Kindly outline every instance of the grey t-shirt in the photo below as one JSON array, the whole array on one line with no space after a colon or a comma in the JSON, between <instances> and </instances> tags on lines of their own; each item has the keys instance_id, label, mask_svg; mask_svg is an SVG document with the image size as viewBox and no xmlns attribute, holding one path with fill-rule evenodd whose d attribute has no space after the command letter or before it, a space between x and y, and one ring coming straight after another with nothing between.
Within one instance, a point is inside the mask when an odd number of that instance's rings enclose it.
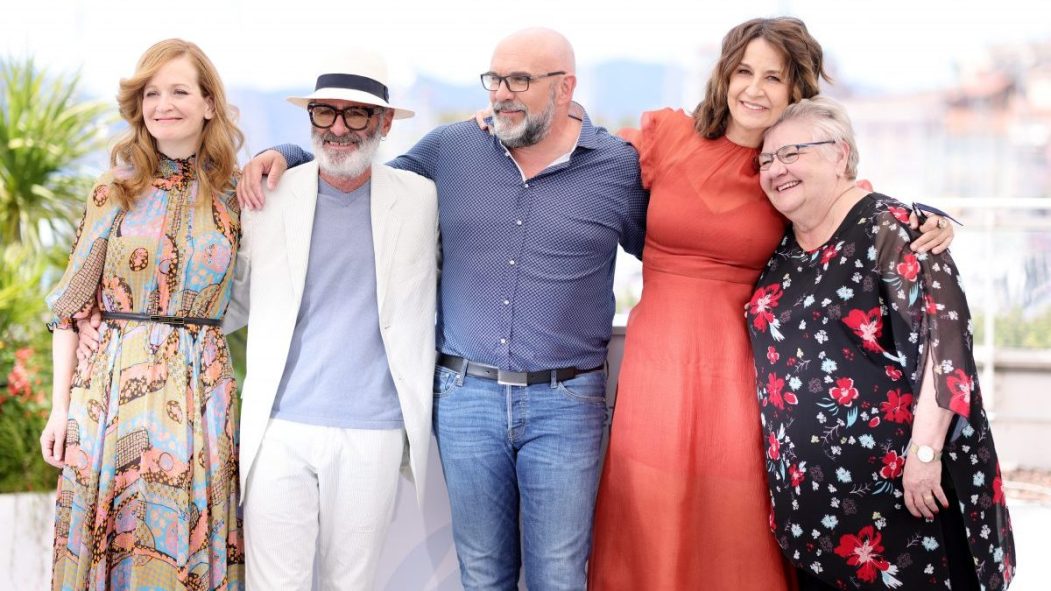
<instances>
[{"instance_id":1,"label":"grey t-shirt","mask_svg":"<svg viewBox=\"0 0 1051 591\"><path fill-rule=\"evenodd\" d=\"M290 421L343 428L376 429L403 428L403 419L379 329L375 263L371 223L371 181L351 193L344 193L319 179L319 191L313 224L308 265L302 299L283 375L278 389L271 417Z\"/></svg>"}]
</instances>

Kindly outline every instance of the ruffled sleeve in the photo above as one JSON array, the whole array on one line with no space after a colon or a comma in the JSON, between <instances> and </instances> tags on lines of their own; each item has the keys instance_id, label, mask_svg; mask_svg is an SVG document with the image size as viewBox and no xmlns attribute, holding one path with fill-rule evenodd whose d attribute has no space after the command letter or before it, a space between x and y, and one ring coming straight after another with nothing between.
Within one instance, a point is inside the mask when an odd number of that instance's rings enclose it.
<instances>
[{"instance_id":1,"label":"ruffled sleeve","mask_svg":"<svg viewBox=\"0 0 1051 591\"><path fill-rule=\"evenodd\" d=\"M654 180L659 174L669 142L662 138L671 117L682 114L668 108L655 111L646 112L641 116L641 129L627 128L621 129L617 135L629 142L638 151L639 155L643 187L649 190Z\"/></svg>"},{"instance_id":2,"label":"ruffled sleeve","mask_svg":"<svg viewBox=\"0 0 1051 591\"><path fill-rule=\"evenodd\" d=\"M87 200L84 214L77 230L67 267L61 279L45 299L52 314L49 328L73 328L73 314L92 305L103 272L109 236L120 207L110 195L113 178L112 174L106 173L97 181Z\"/></svg>"},{"instance_id":3,"label":"ruffled sleeve","mask_svg":"<svg viewBox=\"0 0 1051 591\"><path fill-rule=\"evenodd\" d=\"M981 413L981 399L973 353L973 326L965 295L953 260L947 251L937 255L930 253L915 253L908 247L915 234L908 227L907 210L899 204L886 203L874 217L875 242L885 304L890 307L889 314L897 354L909 371L913 392L919 392L927 354L932 356L936 400L939 406L967 419Z\"/></svg>"}]
</instances>

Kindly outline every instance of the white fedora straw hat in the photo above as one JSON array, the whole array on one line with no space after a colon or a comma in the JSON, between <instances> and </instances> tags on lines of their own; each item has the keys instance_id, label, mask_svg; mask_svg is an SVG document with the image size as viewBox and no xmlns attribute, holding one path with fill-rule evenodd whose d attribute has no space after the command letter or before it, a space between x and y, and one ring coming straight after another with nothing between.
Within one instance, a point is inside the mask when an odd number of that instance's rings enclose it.
<instances>
[{"instance_id":1,"label":"white fedora straw hat","mask_svg":"<svg viewBox=\"0 0 1051 591\"><path fill-rule=\"evenodd\" d=\"M344 71L321 74L317 79L314 92L307 96L299 97L288 97L288 102L304 108L313 101L326 99L350 101L393 109L395 119L411 118L415 112L389 104L388 76L386 64L382 57L368 51L355 51L345 62Z\"/></svg>"}]
</instances>

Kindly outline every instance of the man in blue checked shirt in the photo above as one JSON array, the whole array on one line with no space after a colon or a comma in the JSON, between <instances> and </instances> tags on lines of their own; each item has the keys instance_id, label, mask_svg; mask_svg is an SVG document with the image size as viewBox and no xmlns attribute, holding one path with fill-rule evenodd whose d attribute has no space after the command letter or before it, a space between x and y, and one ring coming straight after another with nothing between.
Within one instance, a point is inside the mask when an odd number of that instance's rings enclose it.
<instances>
[{"instance_id":1,"label":"man in blue checked shirt","mask_svg":"<svg viewBox=\"0 0 1051 591\"><path fill-rule=\"evenodd\" d=\"M451 503L453 531L464 589L515 589L522 563L530 590L584 589L601 455L601 442L607 421L605 362L614 309L612 286L618 243L634 256L642 256L647 195L641 187L638 156L632 147L570 109L576 82L573 48L562 35L547 29L526 29L503 39L495 49L489 70L480 76L493 110L492 136L472 121L438 127L390 165L429 177L437 185L443 256L439 293L433 423ZM286 145L260 155L247 166L237 192L246 206L262 206L261 175L269 173L268 185L274 187L287 162L294 166L313 157L296 147Z\"/></svg>"}]
</instances>

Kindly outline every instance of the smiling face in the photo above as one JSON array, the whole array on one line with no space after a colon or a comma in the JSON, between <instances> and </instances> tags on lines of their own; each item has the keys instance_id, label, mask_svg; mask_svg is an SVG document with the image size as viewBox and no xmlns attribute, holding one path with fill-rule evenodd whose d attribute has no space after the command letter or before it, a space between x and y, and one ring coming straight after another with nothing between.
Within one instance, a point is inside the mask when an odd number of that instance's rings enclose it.
<instances>
[{"instance_id":1,"label":"smiling face","mask_svg":"<svg viewBox=\"0 0 1051 591\"><path fill-rule=\"evenodd\" d=\"M494 97L490 102L494 115L494 133L509 149L533 145L544 139L549 133L555 112L556 88L552 86L546 94L546 102L535 106L531 106L536 100L527 101L517 95L529 95L539 83L546 80L539 80L531 83L529 90L511 94L502 84L498 91L490 91L490 95ZM500 95L509 95L498 99L494 98ZM527 97L533 99L538 97Z\"/></svg>"},{"instance_id":2,"label":"smiling face","mask_svg":"<svg viewBox=\"0 0 1051 591\"><path fill-rule=\"evenodd\" d=\"M791 89L786 79L785 59L781 52L762 38L756 38L747 45L742 60L730 75L727 94L727 99L730 116L726 132L727 138L739 145L753 147L760 145L763 132L775 123L789 103Z\"/></svg>"},{"instance_id":3,"label":"smiling face","mask_svg":"<svg viewBox=\"0 0 1051 591\"><path fill-rule=\"evenodd\" d=\"M798 157L793 163L785 164L775 157L767 169L760 171L760 184L773 206L794 223L806 223L817 215L826 212L839 193L839 185L844 165L844 159L829 155L843 152L842 144L798 148ZM780 124L766 135L762 149L763 153L774 153L782 147L829 139L825 137L815 137L813 125L805 119L793 119Z\"/></svg>"},{"instance_id":4,"label":"smiling face","mask_svg":"<svg viewBox=\"0 0 1051 591\"><path fill-rule=\"evenodd\" d=\"M212 99L204 96L198 80L198 72L188 57L182 56L171 60L160 68L143 88L142 103L142 114L146 128L155 141L160 152L172 158L186 158L194 154L199 146L205 122L214 116L214 105Z\"/></svg>"},{"instance_id":5,"label":"smiling face","mask_svg":"<svg viewBox=\"0 0 1051 591\"><path fill-rule=\"evenodd\" d=\"M532 78L526 91L511 92L506 83L501 83L496 90L489 91L489 100L493 111L494 133L510 149L540 144L549 136L557 117L566 111L571 100L574 83L572 49L563 37L551 31L536 29L514 34L499 43L493 54L489 72L501 76L526 76ZM552 72L563 73L548 76Z\"/></svg>"},{"instance_id":6,"label":"smiling face","mask_svg":"<svg viewBox=\"0 0 1051 591\"><path fill-rule=\"evenodd\" d=\"M494 121L494 133L510 148L532 145L544 139L548 134L554 114L560 76L551 76L532 80L527 90L515 92L510 91L504 82L495 90L489 92ZM526 60L517 52L497 52L493 59L490 71L502 76L518 75L532 77L542 76L550 71L556 71L553 66L542 65L543 60L534 55Z\"/></svg>"},{"instance_id":7,"label":"smiling face","mask_svg":"<svg viewBox=\"0 0 1051 591\"><path fill-rule=\"evenodd\" d=\"M352 130L347 127L343 116L337 116L332 126L326 129L312 126L312 142L322 175L345 179L356 178L368 170L381 140L390 130L393 118L381 109L370 117L365 128L360 130ZM366 109L376 109L376 106L350 101L333 99L317 100L315 104L326 105L341 111L348 108L359 107Z\"/></svg>"}]
</instances>

